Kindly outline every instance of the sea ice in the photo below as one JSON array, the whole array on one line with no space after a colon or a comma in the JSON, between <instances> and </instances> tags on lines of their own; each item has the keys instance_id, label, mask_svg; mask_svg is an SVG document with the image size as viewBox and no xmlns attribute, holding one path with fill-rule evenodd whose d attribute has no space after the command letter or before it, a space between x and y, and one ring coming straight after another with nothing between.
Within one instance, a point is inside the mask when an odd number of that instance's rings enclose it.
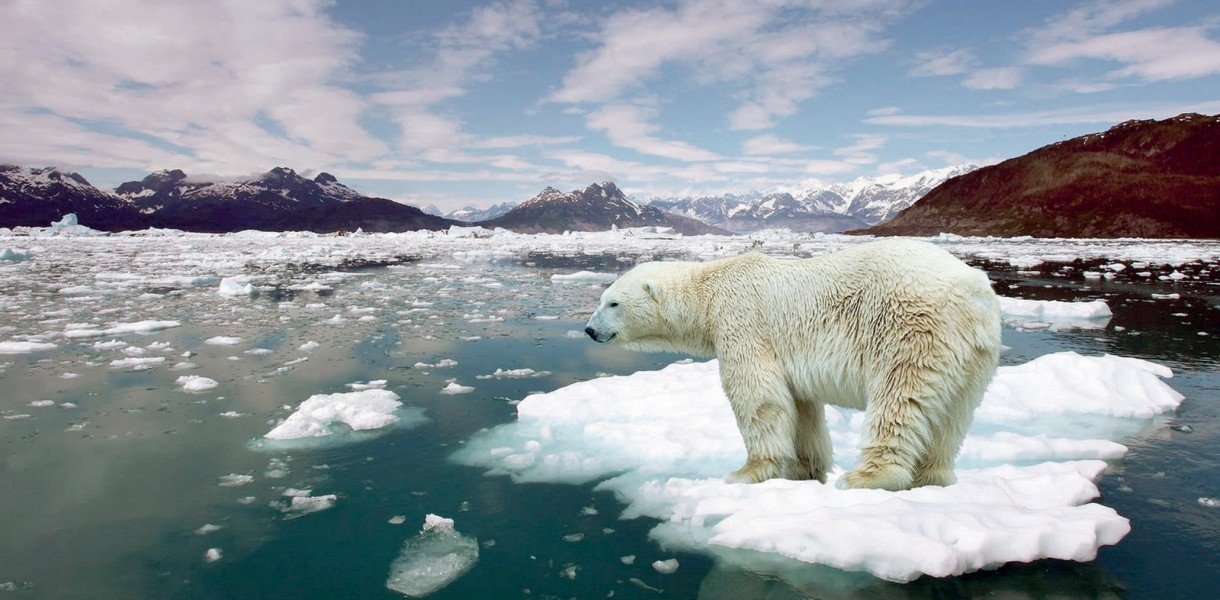
<instances>
[{"instance_id":1,"label":"sea ice","mask_svg":"<svg viewBox=\"0 0 1220 600\"><path fill-rule=\"evenodd\" d=\"M299 405L295 412L265 435L268 439L285 440L332 435L335 431L331 426L335 423L344 423L352 430L366 430L382 428L398 422L400 418L393 413L402 406L397 394L389 390L373 388L354 392L314 395Z\"/></svg>"},{"instance_id":2,"label":"sea ice","mask_svg":"<svg viewBox=\"0 0 1220 600\"><path fill-rule=\"evenodd\" d=\"M661 574L671 574L677 571L679 567L679 563L676 559L672 559L654 561L651 566Z\"/></svg>"},{"instance_id":3,"label":"sea ice","mask_svg":"<svg viewBox=\"0 0 1220 600\"><path fill-rule=\"evenodd\" d=\"M532 378L543 377L551 375L551 371L536 371L530 368L508 369L508 370L497 368L495 372L487 375L480 375L475 377L479 379L489 379L494 378L498 379L505 378Z\"/></svg>"},{"instance_id":4,"label":"sea ice","mask_svg":"<svg viewBox=\"0 0 1220 600\"><path fill-rule=\"evenodd\" d=\"M254 480L253 476L241 474L231 474L218 477L218 485L224 487L235 487L247 484Z\"/></svg>"},{"instance_id":5,"label":"sea ice","mask_svg":"<svg viewBox=\"0 0 1220 600\"><path fill-rule=\"evenodd\" d=\"M398 557L391 563L386 587L403 595L417 598L426 596L446 586L470 570L478 562L479 550L477 539L461 535L454 529L453 520L429 514L420 533L404 542Z\"/></svg>"},{"instance_id":6,"label":"sea ice","mask_svg":"<svg viewBox=\"0 0 1220 600\"><path fill-rule=\"evenodd\" d=\"M182 386L183 390L194 392L205 391L213 389L218 386L218 381L205 377L193 375L179 376L175 382L178 385Z\"/></svg>"},{"instance_id":7,"label":"sea ice","mask_svg":"<svg viewBox=\"0 0 1220 600\"><path fill-rule=\"evenodd\" d=\"M5 341L0 343L0 354L22 354L55 349L57 344L41 342L19 341Z\"/></svg>"},{"instance_id":8,"label":"sea ice","mask_svg":"<svg viewBox=\"0 0 1220 600\"><path fill-rule=\"evenodd\" d=\"M618 278L618 275L613 273L599 273L587 271L581 271L569 274L554 274L550 277L552 282L578 283L601 282L612 282Z\"/></svg>"},{"instance_id":9,"label":"sea ice","mask_svg":"<svg viewBox=\"0 0 1220 600\"><path fill-rule=\"evenodd\" d=\"M181 326L180 321L166 320L146 320L129 323L117 323L107 328L102 329L90 328L80 328L68 329L63 332L64 337L71 339L137 333L143 334Z\"/></svg>"},{"instance_id":10,"label":"sea ice","mask_svg":"<svg viewBox=\"0 0 1220 600\"><path fill-rule=\"evenodd\" d=\"M452 395L464 394L472 392L475 388L471 386L467 386L457 383L457 381L449 381L447 385L439 391L441 394Z\"/></svg>"},{"instance_id":11,"label":"sea ice","mask_svg":"<svg viewBox=\"0 0 1220 600\"><path fill-rule=\"evenodd\" d=\"M956 485L895 492L836 489L835 483L856 461L864 413L827 406L825 410L837 467L828 482L775 480L753 485L724 483L724 475L740 466L746 455L733 414L721 390L717 361L672 365L661 370L576 383L550 393L529 395L518 404L518 421L478 434L454 455L461 463L484 466L519 481L580 483L603 480L595 489L612 492L627 503L624 518L647 516L663 521L651 533L665 547L721 553L737 547L852 571L864 571L891 581L908 581L924 574L940 577L1044 558L1091 561L1100 546L1118 543L1129 531L1129 522L1110 508L1091 502L1099 495L1094 481L1107 466L1100 458L1119 458L1126 449L1114 440L1138 429L1149 417L1174 409L1183 398L1160 379L1172 375L1167 368L1141 360L1112 356L1088 357L1066 352L1048 355L1022 365L1000 368L977 413L959 459Z\"/></svg>"},{"instance_id":12,"label":"sea ice","mask_svg":"<svg viewBox=\"0 0 1220 600\"><path fill-rule=\"evenodd\" d=\"M130 367L132 371L146 370L157 364L165 362L165 357L131 357L112 361L109 366L113 369L126 368Z\"/></svg>"},{"instance_id":13,"label":"sea ice","mask_svg":"<svg viewBox=\"0 0 1220 600\"><path fill-rule=\"evenodd\" d=\"M15 263L31 260L31 253L27 251L14 250L9 248L4 248L0 253L0 262L4 262Z\"/></svg>"},{"instance_id":14,"label":"sea ice","mask_svg":"<svg viewBox=\"0 0 1220 600\"><path fill-rule=\"evenodd\" d=\"M1075 302L1034 300L997 296L1000 306L1001 316L1005 323L1017 326L1026 326L1032 323L1047 323L1051 329L1103 329L1111 317L1112 312L1104 300L1097 300L1085 302Z\"/></svg>"},{"instance_id":15,"label":"sea ice","mask_svg":"<svg viewBox=\"0 0 1220 600\"><path fill-rule=\"evenodd\" d=\"M246 276L234 276L221 279L217 292L220 296L229 298L250 297L256 293L256 289L250 282L250 278Z\"/></svg>"},{"instance_id":16,"label":"sea ice","mask_svg":"<svg viewBox=\"0 0 1220 600\"><path fill-rule=\"evenodd\" d=\"M215 336L204 341L205 344L212 345L234 345L238 344L242 341L240 337L224 336Z\"/></svg>"},{"instance_id":17,"label":"sea ice","mask_svg":"<svg viewBox=\"0 0 1220 600\"><path fill-rule=\"evenodd\" d=\"M218 548L209 548L205 553L205 560L210 563L215 562L221 560L222 556L222 551Z\"/></svg>"}]
</instances>

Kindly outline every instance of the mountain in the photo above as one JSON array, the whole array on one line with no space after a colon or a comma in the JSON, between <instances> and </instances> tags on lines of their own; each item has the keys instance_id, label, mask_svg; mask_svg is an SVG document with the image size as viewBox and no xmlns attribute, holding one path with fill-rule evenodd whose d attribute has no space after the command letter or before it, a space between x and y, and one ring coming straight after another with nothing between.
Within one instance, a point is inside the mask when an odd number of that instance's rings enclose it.
<instances>
[{"instance_id":1,"label":"mountain","mask_svg":"<svg viewBox=\"0 0 1220 600\"><path fill-rule=\"evenodd\" d=\"M207 181L192 179L180 170L163 170L151 174L141 180L123 183L112 193L98 190L78 174L62 172L54 168L37 169L0 165L0 226L44 226L68 213L76 213L81 224L101 230L124 230L158 227L217 233L254 229L277 231L307 230L322 233L360 229L379 232L447 229L458 222L423 213L417 208L386 199L365 196L339 182L331 173L321 173L311 180L286 167L278 167L256 177L238 181Z\"/></svg>"},{"instance_id":2,"label":"mountain","mask_svg":"<svg viewBox=\"0 0 1220 600\"><path fill-rule=\"evenodd\" d=\"M1104 132L1086 135L1040 148L1029 153L945 182L927 194L920 202L889 221L862 231L882 235L933 235L943 232L970 235L1061 237L1099 237L1220 238L1220 122L1220 115L1208 116L1190 113L1164 120L1135 120L1122 123Z\"/></svg>"},{"instance_id":3,"label":"mountain","mask_svg":"<svg viewBox=\"0 0 1220 600\"><path fill-rule=\"evenodd\" d=\"M54 167L34 168L0 164L0 227L45 226L69 213L75 213L81 222L96 229L115 231L147 227L147 219L135 206L111 193L97 189L79 174L60 170Z\"/></svg>"},{"instance_id":4,"label":"mountain","mask_svg":"<svg viewBox=\"0 0 1220 600\"><path fill-rule=\"evenodd\" d=\"M501 227L524 233L561 233L565 231L603 231L616 227L621 228L651 226L668 227L683 235L728 234L724 230L708 225L698 220L669 213L655 207L641 205L628 199L613 182L599 184L593 184L582 190L575 190L565 193L549 186L535 197L522 203L501 216L477 223L486 227Z\"/></svg>"},{"instance_id":5,"label":"mountain","mask_svg":"<svg viewBox=\"0 0 1220 600\"><path fill-rule=\"evenodd\" d=\"M869 178L859 178L849 183L823 184L814 180L770 193L756 192L687 198L652 199L649 205L709 223L733 231L742 232L768 228L787 228L795 231L836 232L860 228L886 220L914 203L932 188L949 179L976 169L975 165L959 165L926 171L910 176L891 175Z\"/></svg>"},{"instance_id":6,"label":"mountain","mask_svg":"<svg viewBox=\"0 0 1220 600\"><path fill-rule=\"evenodd\" d=\"M484 221L494 219L507 213L515 207L516 203L505 202L482 209L469 205L451 212L444 216L450 219L469 222L473 222Z\"/></svg>"}]
</instances>

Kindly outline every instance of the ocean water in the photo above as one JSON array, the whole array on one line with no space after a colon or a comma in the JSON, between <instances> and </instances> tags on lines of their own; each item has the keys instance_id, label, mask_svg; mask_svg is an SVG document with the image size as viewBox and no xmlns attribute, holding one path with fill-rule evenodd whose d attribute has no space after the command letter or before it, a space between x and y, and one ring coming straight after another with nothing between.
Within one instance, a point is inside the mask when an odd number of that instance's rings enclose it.
<instances>
[{"instance_id":1,"label":"ocean water","mask_svg":"<svg viewBox=\"0 0 1220 600\"><path fill-rule=\"evenodd\" d=\"M457 532L479 540L479 560L472 570L429 597L438 598L947 598L1199 598L1220 588L1220 510L1198 500L1220 497L1220 355L1216 287L1205 282L1121 282L1056 276L1054 268L1022 273L991 264L999 293L1035 299L1107 299L1115 315L1103 329L1062 331L1006 327L1004 364L1018 364L1051 352L1107 353L1155 360L1175 370L1170 385L1187 397L1182 407L1124 441L1132 451L1109 468L1099 483L1104 503L1132 521L1132 533L1089 563L1042 561L957 577L898 584L857 576L850 587L828 568L758 554L756 562L721 563L707 554L671 551L649 538L655 519L621 519L622 502L590 485L518 483L452 461L452 454L478 432L514 420L517 399L602 375L660 368L685 356L631 353L595 344L579 333L604 284L594 280L552 282L552 274L623 271L642 257L688 256L690 252L557 252L552 248L475 256L379 247L372 265L336 254L214 259L209 240L155 245L103 240L67 250L48 248L41 258L0 270L0 339L40 339L57 344L53 350L0 356L0 590L15 597L399 598L385 586L391 563L430 513L453 518ZM301 443L268 443L261 437L310 395L349 391L348 383L382 380L421 421L407 418L383 431L346 433ZM149 319L178 321L179 325L153 331L74 338L48 334ZM333 507L303 516L282 510L292 489L337 495ZM219 276L241 272L254 278L258 296L227 298L217 294ZM216 379L215 389L187 393L174 381L184 374ZM527 369L547 373L523 378L490 377L497 369ZM112 362L132 358L165 358L140 371ZM672 574L660 574L651 563L674 557L681 566ZM475 390L454 396L440 393L451 380ZM240 338L230 346L206 343L218 336ZM1178 299L1152 299L1151 293L1178 293ZM425 367L443 359L457 362L451 367Z\"/></svg>"}]
</instances>

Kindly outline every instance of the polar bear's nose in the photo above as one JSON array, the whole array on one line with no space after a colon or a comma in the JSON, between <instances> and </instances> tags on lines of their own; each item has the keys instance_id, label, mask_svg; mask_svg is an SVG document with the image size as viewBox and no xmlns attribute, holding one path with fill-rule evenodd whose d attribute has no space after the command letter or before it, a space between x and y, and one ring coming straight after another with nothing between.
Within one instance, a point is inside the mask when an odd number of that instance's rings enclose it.
<instances>
[{"instance_id":1,"label":"polar bear's nose","mask_svg":"<svg viewBox=\"0 0 1220 600\"><path fill-rule=\"evenodd\" d=\"M596 340L596 331L591 327L587 327L583 330L589 337L595 340Z\"/></svg>"}]
</instances>

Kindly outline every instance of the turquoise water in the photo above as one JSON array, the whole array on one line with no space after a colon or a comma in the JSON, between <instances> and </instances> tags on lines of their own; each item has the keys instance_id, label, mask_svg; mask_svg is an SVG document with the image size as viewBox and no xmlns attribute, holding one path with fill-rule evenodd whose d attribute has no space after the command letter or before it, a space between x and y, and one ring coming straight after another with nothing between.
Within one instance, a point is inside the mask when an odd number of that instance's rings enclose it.
<instances>
[{"instance_id":1,"label":"turquoise water","mask_svg":"<svg viewBox=\"0 0 1220 600\"><path fill-rule=\"evenodd\" d=\"M519 484L450 462L449 455L476 432L514 419L513 400L606 373L624 374L669 364L682 356L631 354L576 336L601 287L595 284L551 284L549 274L585 268L621 271L627 264L607 255L576 259L538 254L520 262L426 263L361 271L333 281L333 293L297 292L233 302L186 290L151 299L158 317L181 320L184 326L143 335L109 336L140 346L166 341L174 351L148 350L145 356L167 356L165 363L137 373L107 367L123 350L92 348L93 338L48 352L4 357L0 415L30 417L0 420L0 577L14 597L393 598L384 581L404 539L414 535L428 512L454 518L457 530L480 541L480 559L475 568L432 598L574 597L777 598L943 598L964 596L1030 598L1193 598L1209 596L1220 584L1220 509L1201 506L1197 498L1220 496L1217 299L1208 286L1177 287L1182 299L1150 301L1150 292L1168 290L1167 284L1081 283L1008 271L993 273L1005 294L1044 299L1108 298L1116 316L1104 331L1005 331L1006 365L1061 350L1134 356L1166 363L1176 371L1170 385L1188 397L1177 415L1127 443L1133 451L1101 479L1102 501L1133 521L1133 533L1089 564L1044 561L961 577L899 585L859 578L851 588L822 568L760 556L751 570L720 565L705 555L668 552L647 537L655 521L618 519L622 504L588 485ZM307 448L270 448L255 441L311 394L347 391L346 384L378 379L427 416L427 422ZM339 496L334 508L293 519L274 507L288 487ZM206 375L220 382L215 391L183 393L173 381L182 374ZM551 375L523 379L477 378L511 367L550 371ZM450 377L476 389L467 395L439 394ZM680 560L678 572L663 576L649 565L666 557ZM249 484L223 488L217 479L230 473L254 476ZM100 304L122 315L145 306L117 300ZM213 346L202 342L216 335L241 337L237 346ZM449 369L414 368L444 358L458 362ZM199 367L175 372L169 366L186 359ZM296 348L310 339L320 346L308 354ZM208 548L220 548L221 560L206 562ZM205 523L222 527L210 534L195 533ZM344 315L340 324L323 323L334 314ZM29 406L50 399L55 406Z\"/></svg>"}]
</instances>

